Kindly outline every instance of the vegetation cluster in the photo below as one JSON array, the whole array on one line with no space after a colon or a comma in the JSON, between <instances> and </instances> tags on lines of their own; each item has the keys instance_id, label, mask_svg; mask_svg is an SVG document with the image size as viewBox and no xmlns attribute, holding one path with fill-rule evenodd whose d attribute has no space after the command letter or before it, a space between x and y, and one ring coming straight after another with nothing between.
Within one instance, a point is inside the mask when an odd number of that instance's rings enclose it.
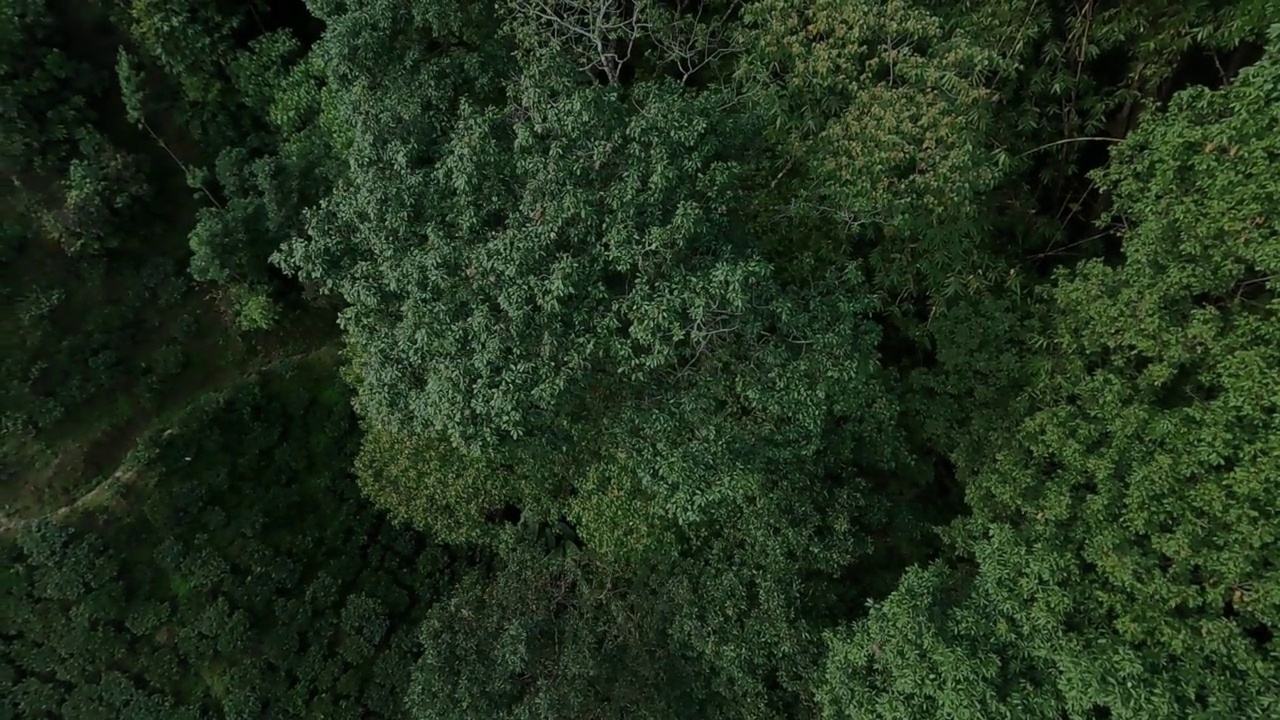
<instances>
[{"instance_id":1,"label":"vegetation cluster","mask_svg":"<svg viewBox=\"0 0 1280 720\"><path fill-rule=\"evenodd\" d=\"M1280 230L1280 2L1267 0L0 0L0 352L0 720L379 718L438 720L602 718L1025 720L1280 718Z\"/></svg>"}]
</instances>

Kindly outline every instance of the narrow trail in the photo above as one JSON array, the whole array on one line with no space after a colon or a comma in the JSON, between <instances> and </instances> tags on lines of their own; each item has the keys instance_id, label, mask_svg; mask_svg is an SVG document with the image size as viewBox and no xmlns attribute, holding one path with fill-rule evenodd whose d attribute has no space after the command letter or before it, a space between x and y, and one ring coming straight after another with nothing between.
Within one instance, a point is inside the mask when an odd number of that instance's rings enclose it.
<instances>
[{"instance_id":1,"label":"narrow trail","mask_svg":"<svg viewBox=\"0 0 1280 720\"><path fill-rule=\"evenodd\" d=\"M120 489L143 477L142 468L128 461L141 441L180 420L187 409L201 398L222 392L238 384L292 362L306 359L337 351L333 344L325 344L292 355L272 359L238 374L228 374L219 378L219 382L206 386L189 395L177 409L159 417L131 433L127 441L129 450L123 453L118 466L97 483L68 503L29 517L17 517L0 514L0 534L17 534L26 526L47 521L58 521L83 509L108 503Z\"/></svg>"}]
</instances>

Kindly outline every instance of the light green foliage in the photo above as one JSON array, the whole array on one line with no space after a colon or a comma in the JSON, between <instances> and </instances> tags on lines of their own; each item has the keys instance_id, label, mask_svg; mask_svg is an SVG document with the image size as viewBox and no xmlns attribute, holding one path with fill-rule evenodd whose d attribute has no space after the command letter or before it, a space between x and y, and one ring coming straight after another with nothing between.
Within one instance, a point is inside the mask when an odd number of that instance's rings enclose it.
<instances>
[{"instance_id":1,"label":"light green foliage","mask_svg":"<svg viewBox=\"0 0 1280 720\"><path fill-rule=\"evenodd\" d=\"M363 492L386 510L394 519L430 529L446 541L454 543L497 541L500 533L498 526L489 524L491 514L522 500L536 500L547 493L523 486L520 476L496 465L471 458L453 448L447 439L433 438L429 435L401 435L376 426L367 429L355 466Z\"/></svg>"},{"instance_id":2,"label":"light green foliage","mask_svg":"<svg viewBox=\"0 0 1280 720\"><path fill-rule=\"evenodd\" d=\"M459 100L398 120L404 87L471 70L465 49L423 58L391 86L384 71L352 83L377 85L378 95L327 97L324 111L349 164L343 182L309 219L311 233L288 244L278 257L284 266L350 303L343 315L366 435L357 468L364 489L397 519L439 532L444 538L513 552L522 528L570 526L599 572L644 574L653 605L628 612L658 614L670 628L645 652L698 666L699 682L726 700L726 715L785 716L802 704L804 676L814 665L817 633L804 617L820 601L832 609L840 592L827 580L870 552L867 536L889 522L867 479L902 460L891 400L880 385L869 294L856 266L844 263L803 275L788 273L780 253L756 247L751 190L765 184L759 125L735 111L732 93L688 90L668 81L636 82L625 89L590 86L552 60L530 55L503 99L456 85ZM616 655L551 656L560 683L538 691L530 702L503 696L489 656L499 631L467 632L454 641L452 623L465 612L508 623L525 611L471 595L430 627L443 644L430 652L468 652L469 656L426 661L421 716L481 717L506 712L548 716L553 698L568 716ZM598 637L609 606L584 594L554 626L562 637ZM637 686L636 711L664 716L662 696ZM336 19L343 32L380 32L362 12ZM328 59L331 83L351 65ZM338 47L331 38L318 49L324 59ZM496 594L506 580L477 580ZM521 519L515 528L503 520L513 509Z\"/></svg>"},{"instance_id":3,"label":"light green foliage","mask_svg":"<svg viewBox=\"0 0 1280 720\"><path fill-rule=\"evenodd\" d=\"M275 325L280 315L280 309L270 296L269 289L260 286L243 285L232 288L236 326L243 330L266 330Z\"/></svg>"},{"instance_id":4,"label":"light green foliage","mask_svg":"<svg viewBox=\"0 0 1280 720\"><path fill-rule=\"evenodd\" d=\"M978 249L988 228L986 194L1002 179L1005 162L993 116L996 97L983 80L1007 65L994 51L977 44L921 3L910 0L821 1L805 4L799 13L791 2L750 2L742 35L746 51L739 73L749 103L770 121L771 132L785 150L787 164L779 178L794 193L782 210L791 221L824 228L829 253L873 257L876 281L892 293L924 291L940 296L981 285L992 270Z\"/></svg>"},{"instance_id":5,"label":"light green foliage","mask_svg":"<svg viewBox=\"0 0 1280 720\"><path fill-rule=\"evenodd\" d=\"M245 105L264 115L268 113L283 85L288 82L288 68L301 52L298 39L289 32L276 31L259 36L253 40L247 52L238 53L228 64L228 71L233 85L239 92Z\"/></svg>"},{"instance_id":6,"label":"light green foliage","mask_svg":"<svg viewBox=\"0 0 1280 720\"><path fill-rule=\"evenodd\" d=\"M893 595L877 605L853 632L838 632L829 637L825 666L815 681L823 718L952 718L956 720L1062 718L1062 697L1052 690L1055 667L1021 648L1022 638L1011 640L1006 619L994 615L986 597L966 596L955 586L964 584L939 565L925 569L913 568L905 573ZM1032 589L1029 581L1017 589Z\"/></svg>"},{"instance_id":7,"label":"light green foliage","mask_svg":"<svg viewBox=\"0 0 1280 720\"><path fill-rule=\"evenodd\" d=\"M141 127L146 123L146 113L145 78L132 55L122 47L117 50L116 65L116 74L120 86L121 98L125 111L126 118L136 126Z\"/></svg>"}]
</instances>

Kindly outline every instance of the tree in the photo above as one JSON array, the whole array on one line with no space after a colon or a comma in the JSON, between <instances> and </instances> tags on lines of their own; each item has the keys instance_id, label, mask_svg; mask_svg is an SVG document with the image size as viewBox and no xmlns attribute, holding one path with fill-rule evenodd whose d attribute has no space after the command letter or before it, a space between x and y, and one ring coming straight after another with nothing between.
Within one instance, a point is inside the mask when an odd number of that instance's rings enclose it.
<instances>
[{"instance_id":1,"label":"tree","mask_svg":"<svg viewBox=\"0 0 1280 720\"><path fill-rule=\"evenodd\" d=\"M961 566L938 565L908 575L898 590L850 633L835 635L820 694L831 717L1088 717L1265 717L1280 707L1273 633L1276 623L1274 544L1280 496L1265 480L1280 471L1275 398L1280 397L1280 325L1273 282L1280 257L1280 188L1273 169L1280 155L1274 128L1280 123L1280 63L1273 50L1224 89L1191 88L1175 96L1168 109L1149 114L1096 177L1111 194L1123 226L1123 262L1090 261L1062 274L1047 295L1041 357L1031 359L1035 382L1017 402L1021 415L1012 434L987 436L990 452L967 479L966 498L973 512L946 533Z\"/></svg>"},{"instance_id":2,"label":"tree","mask_svg":"<svg viewBox=\"0 0 1280 720\"><path fill-rule=\"evenodd\" d=\"M701 70L712 69L736 50L729 35L741 1L691 3L682 1L671 4L642 0L627 2L616 0L512 0L515 12L509 25L525 50L534 53L559 53L588 76L611 85L668 74L688 85Z\"/></svg>"},{"instance_id":3,"label":"tree","mask_svg":"<svg viewBox=\"0 0 1280 720\"><path fill-rule=\"evenodd\" d=\"M737 74L746 104L767 120L767 131L784 152L785 163L775 182L784 192L778 200L781 242L797 242L788 227L803 226L809 236L798 239L829 258L869 257L876 286L901 302L906 295L921 294L935 302L961 291L975 291L989 282L996 267L987 244L993 215L987 199L1005 176L1008 156L997 141L999 113L995 93L986 82L1009 62L924 4L909 0L823 1L806 4L798 13L792 3L768 0L747 4L741 34L744 50Z\"/></svg>"},{"instance_id":4,"label":"tree","mask_svg":"<svg viewBox=\"0 0 1280 720\"><path fill-rule=\"evenodd\" d=\"M326 707L340 717L399 717L416 647L405 642L432 601L448 587L453 570L443 550L427 538L407 530L384 527L347 475L355 438L347 395L331 391L337 378L330 363L314 360L243 382L186 410L167 430L148 439L135 457L133 482L120 486L119 505L133 510L119 515L111 507L20 526L0 537L5 569L0 580L6 611L0 625L0 672L20 717L157 718L310 716Z\"/></svg>"},{"instance_id":5,"label":"tree","mask_svg":"<svg viewBox=\"0 0 1280 720\"><path fill-rule=\"evenodd\" d=\"M663 632L663 618L643 606L644 598L635 596L615 572L580 555L562 559L545 556L539 548L523 545L510 550L493 573L478 573L466 579L451 598L431 610L422 628L423 656L415 668L407 706L414 720L571 717L578 718L716 716L700 699L697 678L668 647Z\"/></svg>"},{"instance_id":6,"label":"tree","mask_svg":"<svg viewBox=\"0 0 1280 720\"><path fill-rule=\"evenodd\" d=\"M58 169L70 154L77 129L92 115L85 102L101 90L102 76L67 53L69 43L52 9L42 0L8 4L0 13L0 100L0 166L23 186L31 183L31 170L46 171Z\"/></svg>"},{"instance_id":7,"label":"tree","mask_svg":"<svg viewBox=\"0 0 1280 720\"><path fill-rule=\"evenodd\" d=\"M82 133L80 149L83 156L72 160L62 186L62 201L59 207L44 214L43 223L46 231L60 243L69 255L97 253L115 245L123 233L125 222L137 201L148 194L147 182L137 167L137 159L112 147L105 138L92 131Z\"/></svg>"},{"instance_id":8,"label":"tree","mask_svg":"<svg viewBox=\"0 0 1280 720\"><path fill-rule=\"evenodd\" d=\"M376 429L408 438L403 443L450 446L523 481L484 496L538 513L543 520L568 515L593 546L643 544L656 538L662 523L690 525L753 494L765 467L795 467L800 473L826 449L828 465L892 463L891 441L872 453L854 437L883 434L889 407L876 388L875 333L863 317L871 308L855 267L838 267L800 282L790 281L753 250L748 223L734 211L751 202L745 191L756 181L745 139L755 134L712 93L691 94L667 83L635 85L624 104L611 88L533 85L534 76L513 108L463 107L440 161L424 171L386 162L352 169L347 188L323 203L309 236L290 245L282 258L288 267L352 303L343 316L354 351L361 413ZM618 515L629 497L654 519L625 522ZM429 497L447 478L413 480ZM456 476L502 479L483 470ZM608 539L620 532L641 534L632 541Z\"/></svg>"}]
</instances>

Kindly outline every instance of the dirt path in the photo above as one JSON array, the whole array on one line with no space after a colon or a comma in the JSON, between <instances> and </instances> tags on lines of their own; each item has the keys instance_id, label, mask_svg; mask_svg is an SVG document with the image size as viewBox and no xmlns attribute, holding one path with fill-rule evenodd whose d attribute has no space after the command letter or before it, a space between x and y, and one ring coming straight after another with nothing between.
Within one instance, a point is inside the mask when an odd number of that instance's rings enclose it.
<instances>
[{"instance_id":1,"label":"dirt path","mask_svg":"<svg viewBox=\"0 0 1280 720\"><path fill-rule=\"evenodd\" d=\"M141 467L129 462L134 450L142 440L181 420L186 409L203 397L222 392L240 382L245 381L288 363L337 351L334 345L326 344L288 356L272 359L240 374L220 376L220 382L207 386L187 397L185 402L177 410L157 417L150 423L132 429L127 440L119 439L122 449L115 468L100 481L68 503L31 516L21 517L0 514L0 533L18 533L25 526L39 522L61 519L84 509L109 503L123 487L142 477ZM118 429L107 434L118 435Z\"/></svg>"}]
</instances>

